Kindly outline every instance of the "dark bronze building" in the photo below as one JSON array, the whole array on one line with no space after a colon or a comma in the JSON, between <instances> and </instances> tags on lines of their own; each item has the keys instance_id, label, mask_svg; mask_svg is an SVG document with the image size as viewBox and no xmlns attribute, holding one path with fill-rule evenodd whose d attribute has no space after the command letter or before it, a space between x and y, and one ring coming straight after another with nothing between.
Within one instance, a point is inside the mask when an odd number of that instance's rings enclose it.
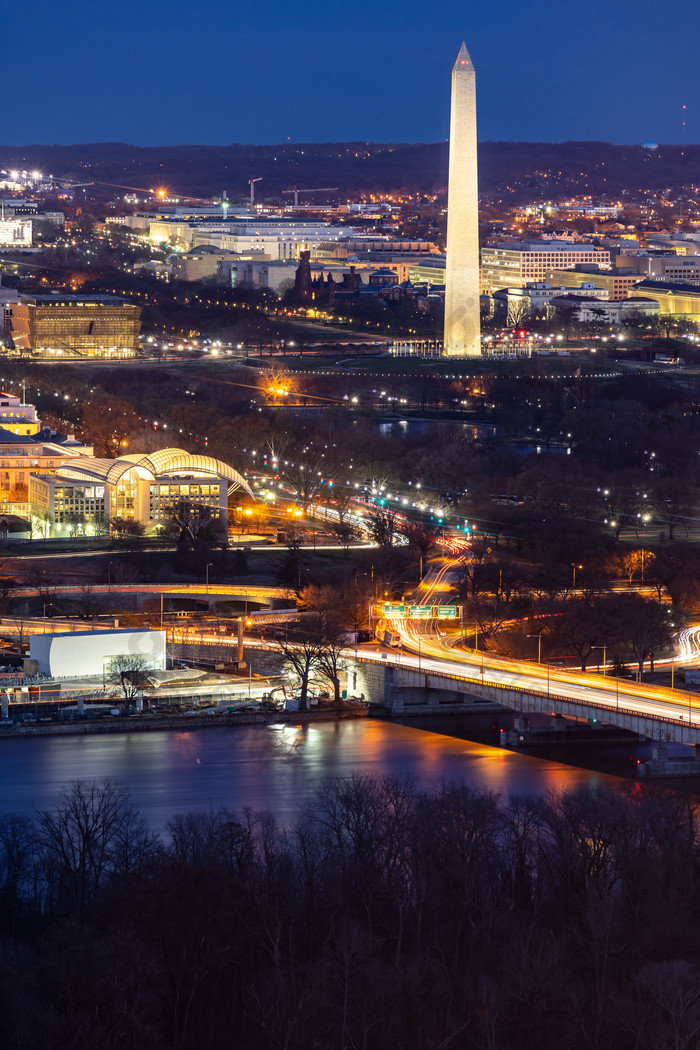
<instances>
[{"instance_id":1,"label":"dark bronze building","mask_svg":"<svg viewBox=\"0 0 700 1050\"><path fill-rule=\"evenodd\" d=\"M32 350L60 356L131 356L138 348L141 308L116 296L47 294L43 295L24 295L6 312L6 334L12 341L17 350Z\"/></svg>"}]
</instances>

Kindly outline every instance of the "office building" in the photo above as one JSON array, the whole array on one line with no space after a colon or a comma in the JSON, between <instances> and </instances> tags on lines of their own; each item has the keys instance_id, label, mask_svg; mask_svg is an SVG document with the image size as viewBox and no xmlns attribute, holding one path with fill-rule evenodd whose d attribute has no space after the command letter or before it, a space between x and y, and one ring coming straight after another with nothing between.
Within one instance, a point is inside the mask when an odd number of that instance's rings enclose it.
<instances>
[{"instance_id":1,"label":"office building","mask_svg":"<svg viewBox=\"0 0 700 1050\"><path fill-rule=\"evenodd\" d=\"M564 287L568 289L593 286L596 290L596 295L605 290L607 299L614 300L619 300L627 298L629 294L635 294L633 290L643 278L643 274L627 269L598 270L596 266L581 265L576 270L562 269L553 269L546 275L546 281L557 287Z\"/></svg>"},{"instance_id":2,"label":"office building","mask_svg":"<svg viewBox=\"0 0 700 1050\"><path fill-rule=\"evenodd\" d=\"M452 73L452 84L448 190L447 236L446 248L444 353L457 356L481 354L480 335L478 191L475 71L465 44L463 42Z\"/></svg>"},{"instance_id":3,"label":"office building","mask_svg":"<svg viewBox=\"0 0 700 1050\"><path fill-rule=\"evenodd\" d=\"M2 219L20 219L48 223L55 226L64 226L65 218L64 213L59 211L48 211L40 208L38 202L30 200L15 198L10 198L2 201L0 205L0 215Z\"/></svg>"},{"instance_id":4,"label":"office building","mask_svg":"<svg viewBox=\"0 0 700 1050\"><path fill-rule=\"evenodd\" d=\"M412 284L424 284L442 286L444 287L446 278L446 260L444 256L432 256L431 258L411 264L408 268L407 279Z\"/></svg>"},{"instance_id":5,"label":"office building","mask_svg":"<svg viewBox=\"0 0 700 1050\"><path fill-rule=\"evenodd\" d=\"M170 276L173 280L196 281L216 277L219 265L223 262L240 260L240 256L236 253L221 250L211 245L204 245L193 249L185 253L169 256L167 260Z\"/></svg>"},{"instance_id":6,"label":"office building","mask_svg":"<svg viewBox=\"0 0 700 1050\"><path fill-rule=\"evenodd\" d=\"M700 284L700 256L696 255L679 256L674 254L672 255L636 256L633 261L634 265L643 275L642 279L646 278L673 283L685 283Z\"/></svg>"},{"instance_id":7,"label":"office building","mask_svg":"<svg viewBox=\"0 0 700 1050\"><path fill-rule=\"evenodd\" d=\"M77 456L92 456L92 446L87 446L76 440L73 435L62 435L46 427L36 433L22 435L0 426L0 514L11 514L26 518L30 518L29 489L29 478L34 473L53 474L67 460Z\"/></svg>"},{"instance_id":8,"label":"office building","mask_svg":"<svg viewBox=\"0 0 700 1050\"><path fill-rule=\"evenodd\" d=\"M545 241L533 240L521 242L502 242L495 246L485 246L481 253L481 278L483 290L491 292L502 287L522 287L529 282L549 281L553 270L572 270L579 265L595 266L601 269L609 269L611 264L610 252L587 244L573 244L556 241Z\"/></svg>"},{"instance_id":9,"label":"office building","mask_svg":"<svg viewBox=\"0 0 700 1050\"><path fill-rule=\"evenodd\" d=\"M322 222L300 219L269 219L252 217L248 219L230 218L226 220L196 220L185 222L176 218L159 218L150 222L148 236L152 244L168 244L183 251L207 245L225 252L245 253L262 252L273 261L297 261L301 251L314 249L327 242L336 242L348 237L348 227L331 226Z\"/></svg>"},{"instance_id":10,"label":"office building","mask_svg":"<svg viewBox=\"0 0 700 1050\"><path fill-rule=\"evenodd\" d=\"M576 297L595 297L597 301L607 300L609 296L607 290L596 288L592 283L584 284L579 288L553 285L547 282L529 282L522 288L498 289L491 294L493 316L502 319L503 323L512 326L518 326L532 318L548 316L548 307L552 300L565 296L569 298Z\"/></svg>"}]
</instances>

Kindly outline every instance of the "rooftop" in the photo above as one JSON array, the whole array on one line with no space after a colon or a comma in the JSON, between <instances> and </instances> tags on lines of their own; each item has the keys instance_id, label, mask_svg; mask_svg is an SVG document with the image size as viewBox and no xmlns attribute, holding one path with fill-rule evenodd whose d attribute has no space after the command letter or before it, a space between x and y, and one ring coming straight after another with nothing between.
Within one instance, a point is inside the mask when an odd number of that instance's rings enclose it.
<instances>
[{"instance_id":1,"label":"rooftop","mask_svg":"<svg viewBox=\"0 0 700 1050\"><path fill-rule=\"evenodd\" d=\"M132 305L125 299L111 295L74 295L52 294L23 295L19 298L21 303L40 305Z\"/></svg>"}]
</instances>

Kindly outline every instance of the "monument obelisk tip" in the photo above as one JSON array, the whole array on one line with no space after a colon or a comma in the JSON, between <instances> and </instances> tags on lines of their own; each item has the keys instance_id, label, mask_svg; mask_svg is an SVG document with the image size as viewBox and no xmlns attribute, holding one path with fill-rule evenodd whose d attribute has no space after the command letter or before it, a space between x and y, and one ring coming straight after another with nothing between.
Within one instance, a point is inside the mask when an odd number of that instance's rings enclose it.
<instances>
[{"instance_id":1,"label":"monument obelisk tip","mask_svg":"<svg viewBox=\"0 0 700 1050\"><path fill-rule=\"evenodd\" d=\"M454 68L455 71L468 68L473 70L473 65L465 42L463 42L456 60Z\"/></svg>"}]
</instances>

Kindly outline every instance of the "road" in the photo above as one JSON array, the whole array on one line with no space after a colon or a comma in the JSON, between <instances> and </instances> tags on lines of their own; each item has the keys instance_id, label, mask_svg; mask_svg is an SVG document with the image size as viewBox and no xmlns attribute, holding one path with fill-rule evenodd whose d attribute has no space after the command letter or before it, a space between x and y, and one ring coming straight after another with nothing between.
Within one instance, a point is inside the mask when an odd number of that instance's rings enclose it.
<instances>
[{"instance_id":1,"label":"road","mask_svg":"<svg viewBox=\"0 0 700 1050\"><path fill-rule=\"evenodd\" d=\"M399 618L390 621L392 631L399 635L404 652L375 657L405 667L476 680L486 685L502 686L596 705L612 710L632 710L642 715L666 719L700 721L700 698L687 689L675 689L639 683L598 674L584 673L518 660L496 657L490 654L462 648L461 633L453 628L442 629L439 621L415 621ZM416 594L416 600L424 604L437 601L448 586L447 578L453 566L445 564L425 578ZM700 627L685 630L680 638L681 655L675 659L685 661L700 656ZM363 653L363 658L372 659L369 654Z\"/></svg>"}]
</instances>

